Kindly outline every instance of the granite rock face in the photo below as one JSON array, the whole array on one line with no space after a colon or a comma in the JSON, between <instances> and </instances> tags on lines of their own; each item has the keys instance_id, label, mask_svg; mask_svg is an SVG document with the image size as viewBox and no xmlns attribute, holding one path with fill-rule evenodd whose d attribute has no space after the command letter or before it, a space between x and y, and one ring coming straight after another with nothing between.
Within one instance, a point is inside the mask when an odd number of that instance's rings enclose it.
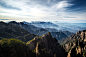
<instances>
[{"instance_id":1,"label":"granite rock face","mask_svg":"<svg viewBox=\"0 0 86 57\"><path fill-rule=\"evenodd\" d=\"M63 45L63 47L66 51L67 53L68 51L68 56L66 57L75 57L73 56L78 57L86 57L85 53L86 51L86 30L82 30L84 31L78 31L76 34L72 35L66 43L66 44Z\"/></svg>"},{"instance_id":2,"label":"granite rock face","mask_svg":"<svg viewBox=\"0 0 86 57\"><path fill-rule=\"evenodd\" d=\"M50 31L49 33L42 36L43 37L39 37L33 38L35 39L31 42L27 42L30 49L32 50L36 49L36 54L41 54L39 56L37 55L39 57L41 56L42 57L43 53L41 53L45 51L47 54L48 55L44 54L47 56L52 57L65 57L65 52L63 48L61 47L56 39L57 38L52 38L51 33L50 35Z\"/></svg>"}]
</instances>

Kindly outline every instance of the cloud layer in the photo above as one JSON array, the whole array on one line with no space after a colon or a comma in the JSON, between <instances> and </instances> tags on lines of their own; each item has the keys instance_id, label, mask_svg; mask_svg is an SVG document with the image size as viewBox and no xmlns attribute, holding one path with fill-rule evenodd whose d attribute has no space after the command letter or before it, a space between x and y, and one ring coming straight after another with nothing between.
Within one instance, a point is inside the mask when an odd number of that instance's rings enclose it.
<instances>
[{"instance_id":1,"label":"cloud layer","mask_svg":"<svg viewBox=\"0 0 86 57\"><path fill-rule=\"evenodd\" d=\"M1 0L0 3L0 19L9 19L17 21L52 21L67 20L86 20L86 16L84 15L86 15L86 11L83 12L83 11L78 8L77 7L77 11L75 11L75 10L72 6L76 5L74 3L70 3L74 1L69 0Z\"/></svg>"}]
</instances>

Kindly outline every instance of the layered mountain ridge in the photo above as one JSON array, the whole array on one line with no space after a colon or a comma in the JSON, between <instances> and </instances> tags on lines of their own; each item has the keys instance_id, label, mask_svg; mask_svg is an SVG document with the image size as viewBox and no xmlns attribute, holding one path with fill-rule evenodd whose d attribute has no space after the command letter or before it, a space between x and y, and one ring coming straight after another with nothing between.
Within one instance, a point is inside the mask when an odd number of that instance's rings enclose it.
<instances>
[{"instance_id":1,"label":"layered mountain ridge","mask_svg":"<svg viewBox=\"0 0 86 57\"><path fill-rule=\"evenodd\" d=\"M21 26L19 27L23 28L33 34L35 34L41 36L44 34L49 33L47 32L51 32L51 35L57 39L58 40L62 39L63 38L67 37L73 34L74 33L72 33L68 31L59 31L55 29L49 28L44 28L46 29L38 27L37 27L33 25L29 24L31 23L20 22L20 23L13 21L9 22L8 24L16 25L17 26ZM46 22L41 22L38 24L42 23L40 24L46 24L47 26ZM49 23L49 25L53 23L47 22ZM37 24L39 23L35 23L33 24ZM28 24L30 25L27 25ZM53 25L54 25L55 24L53 24ZM62 35L64 36L61 36Z\"/></svg>"},{"instance_id":2,"label":"layered mountain ridge","mask_svg":"<svg viewBox=\"0 0 86 57\"><path fill-rule=\"evenodd\" d=\"M25 21L22 23L29 25L33 25L37 27L40 27L45 29L48 28L55 29L57 31L55 32L64 31L69 31L73 33L78 33L76 32L81 31L85 29L86 28L85 24L86 26L86 23L67 23L63 22L65 23L61 22L60 23L58 22L50 22L38 21L26 22ZM52 31L52 30L51 29L51 31Z\"/></svg>"},{"instance_id":3,"label":"layered mountain ridge","mask_svg":"<svg viewBox=\"0 0 86 57\"><path fill-rule=\"evenodd\" d=\"M69 34L73 34L67 31L55 32L46 32L47 30L42 28L38 28L41 29L36 32L40 33L39 32L43 33L43 31L45 32L48 34L41 35L43 36L39 36L37 35L29 33L31 32L31 31L29 32L30 31L23 28L27 28L27 27L31 29L32 31L32 33L36 30L30 28L27 24L21 23L23 22L15 24L15 22L13 23L8 23L0 22L0 40L1 38L0 43L0 57L86 57L86 30L78 31L77 33L70 36L69 35ZM60 38L60 43L59 45L58 40L54 37L56 36L59 40ZM66 34L66 39L65 37ZM63 45L60 45L61 44Z\"/></svg>"}]
</instances>

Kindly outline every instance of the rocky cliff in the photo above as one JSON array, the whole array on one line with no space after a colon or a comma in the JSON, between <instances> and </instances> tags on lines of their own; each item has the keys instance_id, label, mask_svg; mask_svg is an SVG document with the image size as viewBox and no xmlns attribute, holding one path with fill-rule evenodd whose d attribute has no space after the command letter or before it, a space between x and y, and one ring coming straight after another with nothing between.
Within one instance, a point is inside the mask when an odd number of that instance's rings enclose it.
<instances>
[{"instance_id":1,"label":"rocky cliff","mask_svg":"<svg viewBox=\"0 0 86 57\"><path fill-rule=\"evenodd\" d=\"M71 36L70 37L70 38L66 40L65 45L64 43L63 47L66 51L67 53L68 51L68 56L66 57L75 57L73 56L78 57L86 57L86 30L82 30L84 31L79 31L75 34Z\"/></svg>"},{"instance_id":2,"label":"rocky cliff","mask_svg":"<svg viewBox=\"0 0 86 57\"><path fill-rule=\"evenodd\" d=\"M48 56L53 57L65 57L65 52L63 48L61 48L61 47L56 39L57 38L52 38L51 34L49 33L47 34L46 34L41 37L37 37L32 40L33 41L28 41L27 44L31 50L37 49L36 50L37 57L43 57L43 55L44 57L43 52L47 53L47 56L45 53L46 57Z\"/></svg>"}]
</instances>

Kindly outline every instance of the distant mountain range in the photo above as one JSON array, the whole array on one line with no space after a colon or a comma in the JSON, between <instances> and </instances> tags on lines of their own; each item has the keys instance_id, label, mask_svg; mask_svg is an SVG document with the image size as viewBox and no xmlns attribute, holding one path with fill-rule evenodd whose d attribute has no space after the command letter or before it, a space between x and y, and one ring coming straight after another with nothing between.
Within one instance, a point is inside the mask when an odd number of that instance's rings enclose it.
<instances>
[{"instance_id":1,"label":"distant mountain range","mask_svg":"<svg viewBox=\"0 0 86 57\"><path fill-rule=\"evenodd\" d=\"M31 25L35 25L36 27L47 28L57 28L59 26L50 22L42 22L38 21L40 22L33 22L29 23L27 22L23 22L24 24Z\"/></svg>"},{"instance_id":2,"label":"distant mountain range","mask_svg":"<svg viewBox=\"0 0 86 57\"><path fill-rule=\"evenodd\" d=\"M13 21L12 21L7 24L10 24L15 25L25 29L26 30L31 33L34 34L41 36L44 34L48 33L49 32L50 32L52 36L59 40L63 38L67 37L73 34L74 33L72 33L68 31L63 31L59 30L58 32L58 30L54 28L55 29L51 28L47 28L37 27L34 25L33 24L35 24L39 25L37 24L41 24L42 26L42 24L47 26L51 26L49 25L54 26L52 25L57 26L57 25L52 24L54 23L46 22L35 22L37 23L31 22L34 23L32 24L31 23L23 22L19 22L21 23ZM64 36L61 36L62 35Z\"/></svg>"},{"instance_id":3,"label":"distant mountain range","mask_svg":"<svg viewBox=\"0 0 86 57\"><path fill-rule=\"evenodd\" d=\"M27 23L27 22L16 22L16 21L11 21L11 22L9 22L8 24L14 25L14 26L20 27L28 31L28 32L30 32L31 34L35 34L36 35L42 36L42 35L47 33L50 32L52 36L52 37L55 37L59 41L60 39L68 37L74 34L74 33L71 32L66 30L66 31L61 31L61 30L58 30L54 28L49 28L51 26L52 27L52 26L60 27L50 22L31 22L31 23ZM40 25L40 27L37 26ZM46 28L43 28L43 26ZM20 38L20 37L17 37L17 38ZM37 25L36 27L35 25ZM65 29L67 29L65 28ZM45 25L45 26L44 25ZM42 27L41 27L42 26ZM47 26L47 27L46 26Z\"/></svg>"},{"instance_id":4,"label":"distant mountain range","mask_svg":"<svg viewBox=\"0 0 86 57\"><path fill-rule=\"evenodd\" d=\"M65 23L53 22L45 22L39 21L29 22L25 22L25 21L22 23L29 25L33 25L37 27L44 28L45 29L46 28L55 29L57 31L69 31L73 33L75 33L79 31L81 31L85 29L86 29L86 25L85 27L86 23Z\"/></svg>"}]
</instances>

